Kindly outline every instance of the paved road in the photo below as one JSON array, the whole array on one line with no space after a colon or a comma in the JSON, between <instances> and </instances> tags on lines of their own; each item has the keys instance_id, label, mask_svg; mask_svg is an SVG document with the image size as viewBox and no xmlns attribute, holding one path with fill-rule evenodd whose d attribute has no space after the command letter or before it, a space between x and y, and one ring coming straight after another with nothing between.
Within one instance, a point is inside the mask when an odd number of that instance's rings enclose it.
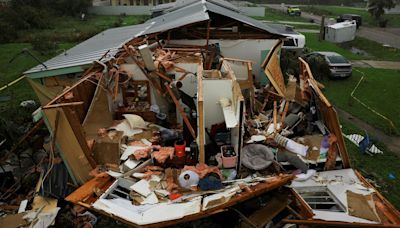
<instances>
[{"instance_id":1,"label":"paved road","mask_svg":"<svg viewBox=\"0 0 400 228\"><path fill-rule=\"evenodd\" d=\"M356 35L382 44L385 45L389 45L396 48L400 49L400 28L373 28L361 26L357 31ZM321 16L316 15L304 12L302 12L301 16L308 19L312 20L316 23L321 23ZM263 4L263 6L286 12L286 8L284 8L280 5L276 4Z\"/></svg>"}]
</instances>

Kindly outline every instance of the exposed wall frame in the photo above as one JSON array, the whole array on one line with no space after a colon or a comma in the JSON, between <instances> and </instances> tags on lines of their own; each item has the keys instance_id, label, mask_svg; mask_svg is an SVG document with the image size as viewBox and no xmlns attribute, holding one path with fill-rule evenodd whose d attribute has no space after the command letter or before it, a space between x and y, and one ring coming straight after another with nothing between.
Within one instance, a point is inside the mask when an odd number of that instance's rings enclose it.
<instances>
[{"instance_id":1,"label":"exposed wall frame","mask_svg":"<svg viewBox=\"0 0 400 228\"><path fill-rule=\"evenodd\" d=\"M337 114L335 109L324 95L319 88L318 82L314 78L312 74L311 70L307 62L300 58L299 57L300 69L300 77L307 79L311 87L315 91L319 98L320 102L320 110L323 117L324 122L330 131L337 137L339 150L343 165L344 168L350 168L351 166L347 151L340 126Z\"/></svg>"}]
</instances>

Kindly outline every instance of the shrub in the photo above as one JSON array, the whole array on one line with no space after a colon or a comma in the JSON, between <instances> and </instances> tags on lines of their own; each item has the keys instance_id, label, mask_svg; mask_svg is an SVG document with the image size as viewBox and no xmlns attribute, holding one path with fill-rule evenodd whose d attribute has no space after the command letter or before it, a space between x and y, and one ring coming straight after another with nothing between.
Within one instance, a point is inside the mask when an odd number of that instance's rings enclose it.
<instances>
[{"instance_id":1,"label":"shrub","mask_svg":"<svg viewBox=\"0 0 400 228\"><path fill-rule=\"evenodd\" d=\"M53 37L44 35L42 35L35 37L32 41L32 46L34 50L38 51L42 54L45 54L53 52L57 50L58 46L58 44Z\"/></svg>"},{"instance_id":2,"label":"shrub","mask_svg":"<svg viewBox=\"0 0 400 228\"><path fill-rule=\"evenodd\" d=\"M318 56L315 56L311 57L304 58L308 63L312 72L313 76L316 80L322 81L326 79L326 78L330 76L330 71L329 66L325 60L324 61L323 57Z\"/></svg>"},{"instance_id":3,"label":"shrub","mask_svg":"<svg viewBox=\"0 0 400 228\"><path fill-rule=\"evenodd\" d=\"M13 41L17 36L17 33L13 26L7 23L0 20L0 43L5 43Z\"/></svg>"}]
</instances>

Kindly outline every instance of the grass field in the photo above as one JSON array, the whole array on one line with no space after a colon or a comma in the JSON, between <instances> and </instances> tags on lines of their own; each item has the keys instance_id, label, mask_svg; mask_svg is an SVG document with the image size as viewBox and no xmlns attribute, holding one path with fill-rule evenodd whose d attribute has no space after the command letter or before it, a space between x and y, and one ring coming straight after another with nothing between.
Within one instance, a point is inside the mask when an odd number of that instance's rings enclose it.
<instances>
[{"instance_id":1,"label":"grass field","mask_svg":"<svg viewBox=\"0 0 400 228\"><path fill-rule=\"evenodd\" d=\"M45 37L52 40L60 42L72 42L70 41L78 42L86 39L100 32L109 28L116 27L131 25L141 23L148 19L148 16L112 16L92 15L88 15L85 21L83 21L78 18L68 17L60 17L56 19L57 24L52 25L53 29L35 30L27 30L19 31L19 37L15 42L29 42L37 38L41 38Z\"/></svg>"},{"instance_id":2,"label":"grass field","mask_svg":"<svg viewBox=\"0 0 400 228\"><path fill-rule=\"evenodd\" d=\"M400 133L400 98L398 88L399 83L400 85L400 70L392 70L368 68L355 68L351 77L346 79L336 80L327 80L323 82L327 88L324 93L328 96L331 102L338 107L350 113L368 123L371 125L381 129L387 133ZM359 71L364 73L365 77L356 91L354 95L363 102L370 107L393 121L396 129L391 128L389 123L364 107L352 98L350 95L362 76L362 75Z\"/></svg>"},{"instance_id":3,"label":"grass field","mask_svg":"<svg viewBox=\"0 0 400 228\"><path fill-rule=\"evenodd\" d=\"M319 15L324 15L328 17L332 17L336 19L336 17L342 14L357 14L361 16L363 25L368 26L377 26L377 24L373 17L366 11L366 9L361 8L357 8L337 6L304 6L306 7L301 7L302 11L313 13ZM387 26L388 27L400 27L400 14L388 14L383 16L384 18L389 20Z\"/></svg>"},{"instance_id":4,"label":"grass field","mask_svg":"<svg viewBox=\"0 0 400 228\"><path fill-rule=\"evenodd\" d=\"M286 25L287 24L290 25L297 29L319 29L319 25L315 24L309 24L308 25L309 20L306 19L301 17L295 16L290 16L284 12L277 10L271 8L265 7L265 16L263 17L252 17L258 20L262 20L274 22L279 23L280 21L284 21ZM307 24L297 24L298 22L307 23ZM295 23L290 23L293 22Z\"/></svg>"},{"instance_id":5,"label":"grass field","mask_svg":"<svg viewBox=\"0 0 400 228\"><path fill-rule=\"evenodd\" d=\"M22 54L15 58L13 62L9 63L10 60L24 49L28 49L37 57L42 61L50 58L57 54L57 52L45 55L42 55L36 51L32 50L32 45L28 43L13 43L9 44L0 44L0 65L2 66L0 69L0 87L20 77L23 72L37 65L39 63L27 54ZM0 102L0 116L6 118L11 118L15 120L15 115L21 101L26 100L36 100L35 94L26 80L23 80L0 92L0 96L11 96L11 100L6 102ZM59 49L68 49L75 45L72 43L63 43L59 45Z\"/></svg>"},{"instance_id":6,"label":"grass field","mask_svg":"<svg viewBox=\"0 0 400 228\"><path fill-rule=\"evenodd\" d=\"M349 140L345 139L346 147L348 151L351 161L352 167L360 171L364 177L368 178L375 181L380 187L378 189L397 209L400 209L400 169L397 167L400 167L400 162L398 157L392 152L386 149L385 146L378 143L378 147L384 150L384 154L371 156L364 154L360 153L357 146L350 142ZM356 127L351 123L349 121L341 120L342 128L343 132L347 134L351 134L355 133L359 134L364 135L364 132ZM397 178L393 180L389 178L390 173Z\"/></svg>"},{"instance_id":7,"label":"grass field","mask_svg":"<svg viewBox=\"0 0 400 228\"><path fill-rule=\"evenodd\" d=\"M89 15L86 21L82 21L78 18L66 17L62 17L56 18L57 24L53 29L37 30L31 30L19 31L19 38L14 41L14 43L0 44L0 75L0 87L20 77L23 72L39 64L38 62L26 54L20 55L11 63L8 62L24 49L29 49L39 60L44 61L59 54L80 42L104 30L112 27L136 24L146 20L147 16L95 16ZM14 111L18 108L21 101L29 99L36 99L35 95L26 80L23 80L7 89L0 92L0 96L11 96L11 100L7 102L0 102L0 116L7 118L14 118ZM33 50L31 41L35 41L36 39L43 40L50 40L58 44L56 49L44 52L40 52Z\"/></svg>"},{"instance_id":8,"label":"grass field","mask_svg":"<svg viewBox=\"0 0 400 228\"><path fill-rule=\"evenodd\" d=\"M337 44L326 41L318 41L319 34L309 33L303 33L306 37L306 47L314 51L331 51L336 52L342 55L351 60L367 60L365 59L374 60L399 61L400 61L400 49L389 49L382 47L382 45L373 41L368 40L364 38L357 37L352 41L340 44ZM353 53L349 50L352 46L367 52L370 55L365 56Z\"/></svg>"}]
</instances>

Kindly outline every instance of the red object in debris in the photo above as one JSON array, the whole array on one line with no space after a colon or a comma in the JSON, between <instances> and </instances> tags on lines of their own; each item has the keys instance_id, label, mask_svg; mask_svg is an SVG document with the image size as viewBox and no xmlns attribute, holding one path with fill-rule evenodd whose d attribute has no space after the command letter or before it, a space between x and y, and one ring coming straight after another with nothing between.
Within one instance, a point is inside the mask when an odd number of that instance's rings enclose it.
<instances>
[{"instance_id":1,"label":"red object in debris","mask_svg":"<svg viewBox=\"0 0 400 228\"><path fill-rule=\"evenodd\" d=\"M186 154L185 149L186 145L185 141L177 141L175 144L175 155L178 157L184 157Z\"/></svg>"},{"instance_id":2,"label":"red object in debris","mask_svg":"<svg viewBox=\"0 0 400 228\"><path fill-rule=\"evenodd\" d=\"M179 198L183 195L179 193L173 193L169 195L169 199L172 200L174 200Z\"/></svg>"}]
</instances>

